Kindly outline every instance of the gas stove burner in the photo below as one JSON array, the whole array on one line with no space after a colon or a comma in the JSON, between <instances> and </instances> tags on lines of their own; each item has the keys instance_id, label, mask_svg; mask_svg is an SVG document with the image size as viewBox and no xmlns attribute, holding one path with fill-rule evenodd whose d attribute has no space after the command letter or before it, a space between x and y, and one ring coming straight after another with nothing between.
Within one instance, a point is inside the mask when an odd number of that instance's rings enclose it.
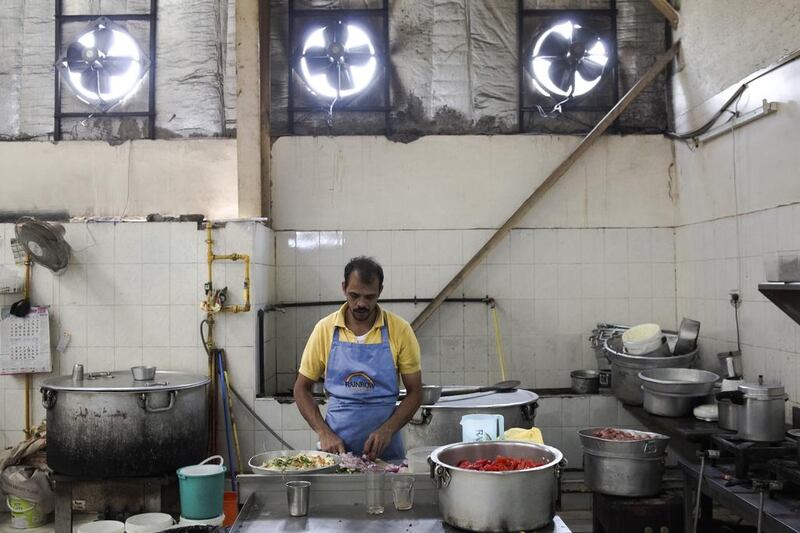
<instances>
[{"instance_id":1,"label":"gas stove burner","mask_svg":"<svg viewBox=\"0 0 800 533\"><path fill-rule=\"evenodd\" d=\"M797 445L795 441L788 439L773 443L767 443L744 440L730 434L711 435L712 445L720 452L721 456L719 460L723 462L732 458L735 466L735 477L741 479L751 478L754 470L763 471L766 467L766 463L771 460L792 457L796 463L797 455Z\"/></svg>"}]
</instances>

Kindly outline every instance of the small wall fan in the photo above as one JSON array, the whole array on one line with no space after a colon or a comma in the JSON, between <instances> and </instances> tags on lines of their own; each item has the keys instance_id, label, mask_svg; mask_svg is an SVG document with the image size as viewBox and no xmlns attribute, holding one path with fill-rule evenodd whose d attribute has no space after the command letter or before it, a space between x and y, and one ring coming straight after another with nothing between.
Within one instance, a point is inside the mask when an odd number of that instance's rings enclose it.
<instances>
[{"instance_id":1,"label":"small wall fan","mask_svg":"<svg viewBox=\"0 0 800 533\"><path fill-rule=\"evenodd\" d=\"M28 217L22 217L16 222L15 229L16 239L12 240L12 248L19 248L31 261L52 271L56 274L64 273L69 261L71 248L64 238L65 229L61 224L44 222ZM23 299L13 303L10 310L11 314L20 317L26 316L31 309L28 291L29 291L30 276L29 265L26 264L26 271L25 280L26 294Z\"/></svg>"},{"instance_id":2,"label":"small wall fan","mask_svg":"<svg viewBox=\"0 0 800 533\"><path fill-rule=\"evenodd\" d=\"M339 20L311 32L305 42L299 60L300 71L310 91L315 94L333 99L337 99L355 95L366 89L375 78L377 66L376 51L369 34L358 26Z\"/></svg>"},{"instance_id":3,"label":"small wall fan","mask_svg":"<svg viewBox=\"0 0 800 533\"><path fill-rule=\"evenodd\" d=\"M602 40L591 30L571 21L567 21L553 26L544 32L536 41L531 56L532 75L534 87L545 96L568 99L588 93L600 82L609 59L607 49Z\"/></svg>"}]
</instances>

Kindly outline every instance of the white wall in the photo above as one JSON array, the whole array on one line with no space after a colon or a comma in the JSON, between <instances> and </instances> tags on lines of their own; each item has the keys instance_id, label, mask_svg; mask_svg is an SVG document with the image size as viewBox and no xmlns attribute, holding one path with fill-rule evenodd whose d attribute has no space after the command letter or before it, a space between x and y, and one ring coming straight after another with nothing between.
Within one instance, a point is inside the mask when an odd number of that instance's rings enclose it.
<instances>
[{"instance_id":1,"label":"white wall","mask_svg":"<svg viewBox=\"0 0 800 533\"><path fill-rule=\"evenodd\" d=\"M282 137L275 142L272 153L273 223L276 229L307 230L341 230L466 229L499 227L579 142L580 137L517 135L509 136L428 136L407 145L378 137ZM605 136L586 153L522 222L519 227L664 227L673 225L669 169L673 159L668 141L658 136Z\"/></svg>"},{"instance_id":2,"label":"white wall","mask_svg":"<svg viewBox=\"0 0 800 533\"><path fill-rule=\"evenodd\" d=\"M800 180L796 169L800 168L800 135L796 126L800 117L800 62L795 61L751 83L736 107L743 112L760 105L762 99L779 102L779 112L697 147L675 142L677 172L676 257L678 316L692 316L701 320L705 367L718 369L715 352L734 349L736 338L733 311L727 300L730 289L742 291L741 334L745 378L754 381L759 374L784 383L791 400L787 405L787 418L792 406L800 405L800 327L758 293L756 284L765 280L762 254L778 251L800 251ZM738 87L737 81L799 47L800 3L789 1L762 3L709 1L682 2L681 30L686 68L674 78L675 108L680 132L703 123Z\"/></svg>"},{"instance_id":3,"label":"white wall","mask_svg":"<svg viewBox=\"0 0 800 533\"><path fill-rule=\"evenodd\" d=\"M341 301L342 266L350 257L367 253L381 261L386 273L384 298L432 298L497 228L579 141L574 137L496 136L492 137L427 137L406 146L375 137L281 138L273 150L274 226L276 230L276 302ZM669 140L650 136L608 137L604 138L553 188L525 219L477 269L454 296L497 298L502 342L510 373L527 387L569 387L569 370L597 366L586 339L597 321L635 322L656 320L666 327L675 326L673 205L669 196L671 152ZM500 380L492 318L487 305L446 303L418 333L423 353L424 380L430 384L487 384ZM275 316L277 390L290 388L306 340L316 320L336 307L306 307ZM386 304L410 321L423 309L423 304Z\"/></svg>"},{"instance_id":4,"label":"white wall","mask_svg":"<svg viewBox=\"0 0 800 533\"><path fill-rule=\"evenodd\" d=\"M33 266L32 304L49 306L51 317L51 337L53 347L63 331L71 333L71 342L61 356L54 349L53 374L36 374L33 389L33 422L37 425L45 416L38 391L41 381L53 375L68 374L75 362L84 363L86 371L125 370L135 365L155 365L162 370L174 370L207 375L207 357L200 341L199 324L204 317L199 305L207 277L205 231L198 231L196 223L73 223L66 224L66 238L74 250L68 269L59 277L40 266ZM218 346L225 348L232 381L237 390L252 404L256 387L255 346L256 308L265 304L270 282L273 242L270 230L256 222L230 222L223 228L214 230L215 253L250 253L253 310L249 313L218 315L214 333ZM0 380L0 444L13 445L22 439L24 394L24 379L14 376L3 376ZM229 303L242 303L243 268L241 263L221 262L214 265L215 287L229 286ZM236 409L243 455L253 451L254 439L252 420L240 409ZM9 241L14 235L14 225L3 223L0 227L0 265L14 265ZM0 295L0 305L10 305L20 295Z\"/></svg>"},{"instance_id":5,"label":"white wall","mask_svg":"<svg viewBox=\"0 0 800 533\"><path fill-rule=\"evenodd\" d=\"M34 142L0 142L0 182L2 186L0 197L0 211L27 211L66 210L70 216L130 216L154 213L170 214L201 213L212 219L238 217L236 140L203 140L133 141L114 146L101 142L64 142L57 144Z\"/></svg>"}]
</instances>

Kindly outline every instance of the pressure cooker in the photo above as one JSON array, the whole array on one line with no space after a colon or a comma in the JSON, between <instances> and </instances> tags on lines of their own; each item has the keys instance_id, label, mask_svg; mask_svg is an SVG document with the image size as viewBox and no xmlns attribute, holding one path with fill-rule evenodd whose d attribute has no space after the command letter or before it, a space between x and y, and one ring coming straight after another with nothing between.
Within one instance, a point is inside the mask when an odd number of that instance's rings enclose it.
<instances>
[{"instance_id":1,"label":"pressure cooker","mask_svg":"<svg viewBox=\"0 0 800 533\"><path fill-rule=\"evenodd\" d=\"M759 374L758 383L744 383L739 385L737 390L717 393L717 400L724 400L729 399L736 407L736 421L737 436L742 439L759 442L776 442L784 440L784 404L787 398L782 384L776 383L764 383L763 376Z\"/></svg>"}]
</instances>

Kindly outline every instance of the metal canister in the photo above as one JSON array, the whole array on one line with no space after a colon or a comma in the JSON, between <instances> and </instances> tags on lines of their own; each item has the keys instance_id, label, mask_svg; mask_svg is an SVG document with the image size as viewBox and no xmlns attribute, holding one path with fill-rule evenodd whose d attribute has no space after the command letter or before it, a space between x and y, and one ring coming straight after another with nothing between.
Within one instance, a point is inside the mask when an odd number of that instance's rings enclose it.
<instances>
[{"instance_id":1,"label":"metal canister","mask_svg":"<svg viewBox=\"0 0 800 533\"><path fill-rule=\"evenodd\" d=\"M738 392L742 393L741 400L736 397L732 400L736 403L742 402L738 413L737 428L739 437L748 440L763 442L777 442L784 439L784 405L786 398L783 385L778 383L768 384L763 383L763 376L759 376L759 383L746 383L739 385Z\"/></svg>"}]
</instances>

